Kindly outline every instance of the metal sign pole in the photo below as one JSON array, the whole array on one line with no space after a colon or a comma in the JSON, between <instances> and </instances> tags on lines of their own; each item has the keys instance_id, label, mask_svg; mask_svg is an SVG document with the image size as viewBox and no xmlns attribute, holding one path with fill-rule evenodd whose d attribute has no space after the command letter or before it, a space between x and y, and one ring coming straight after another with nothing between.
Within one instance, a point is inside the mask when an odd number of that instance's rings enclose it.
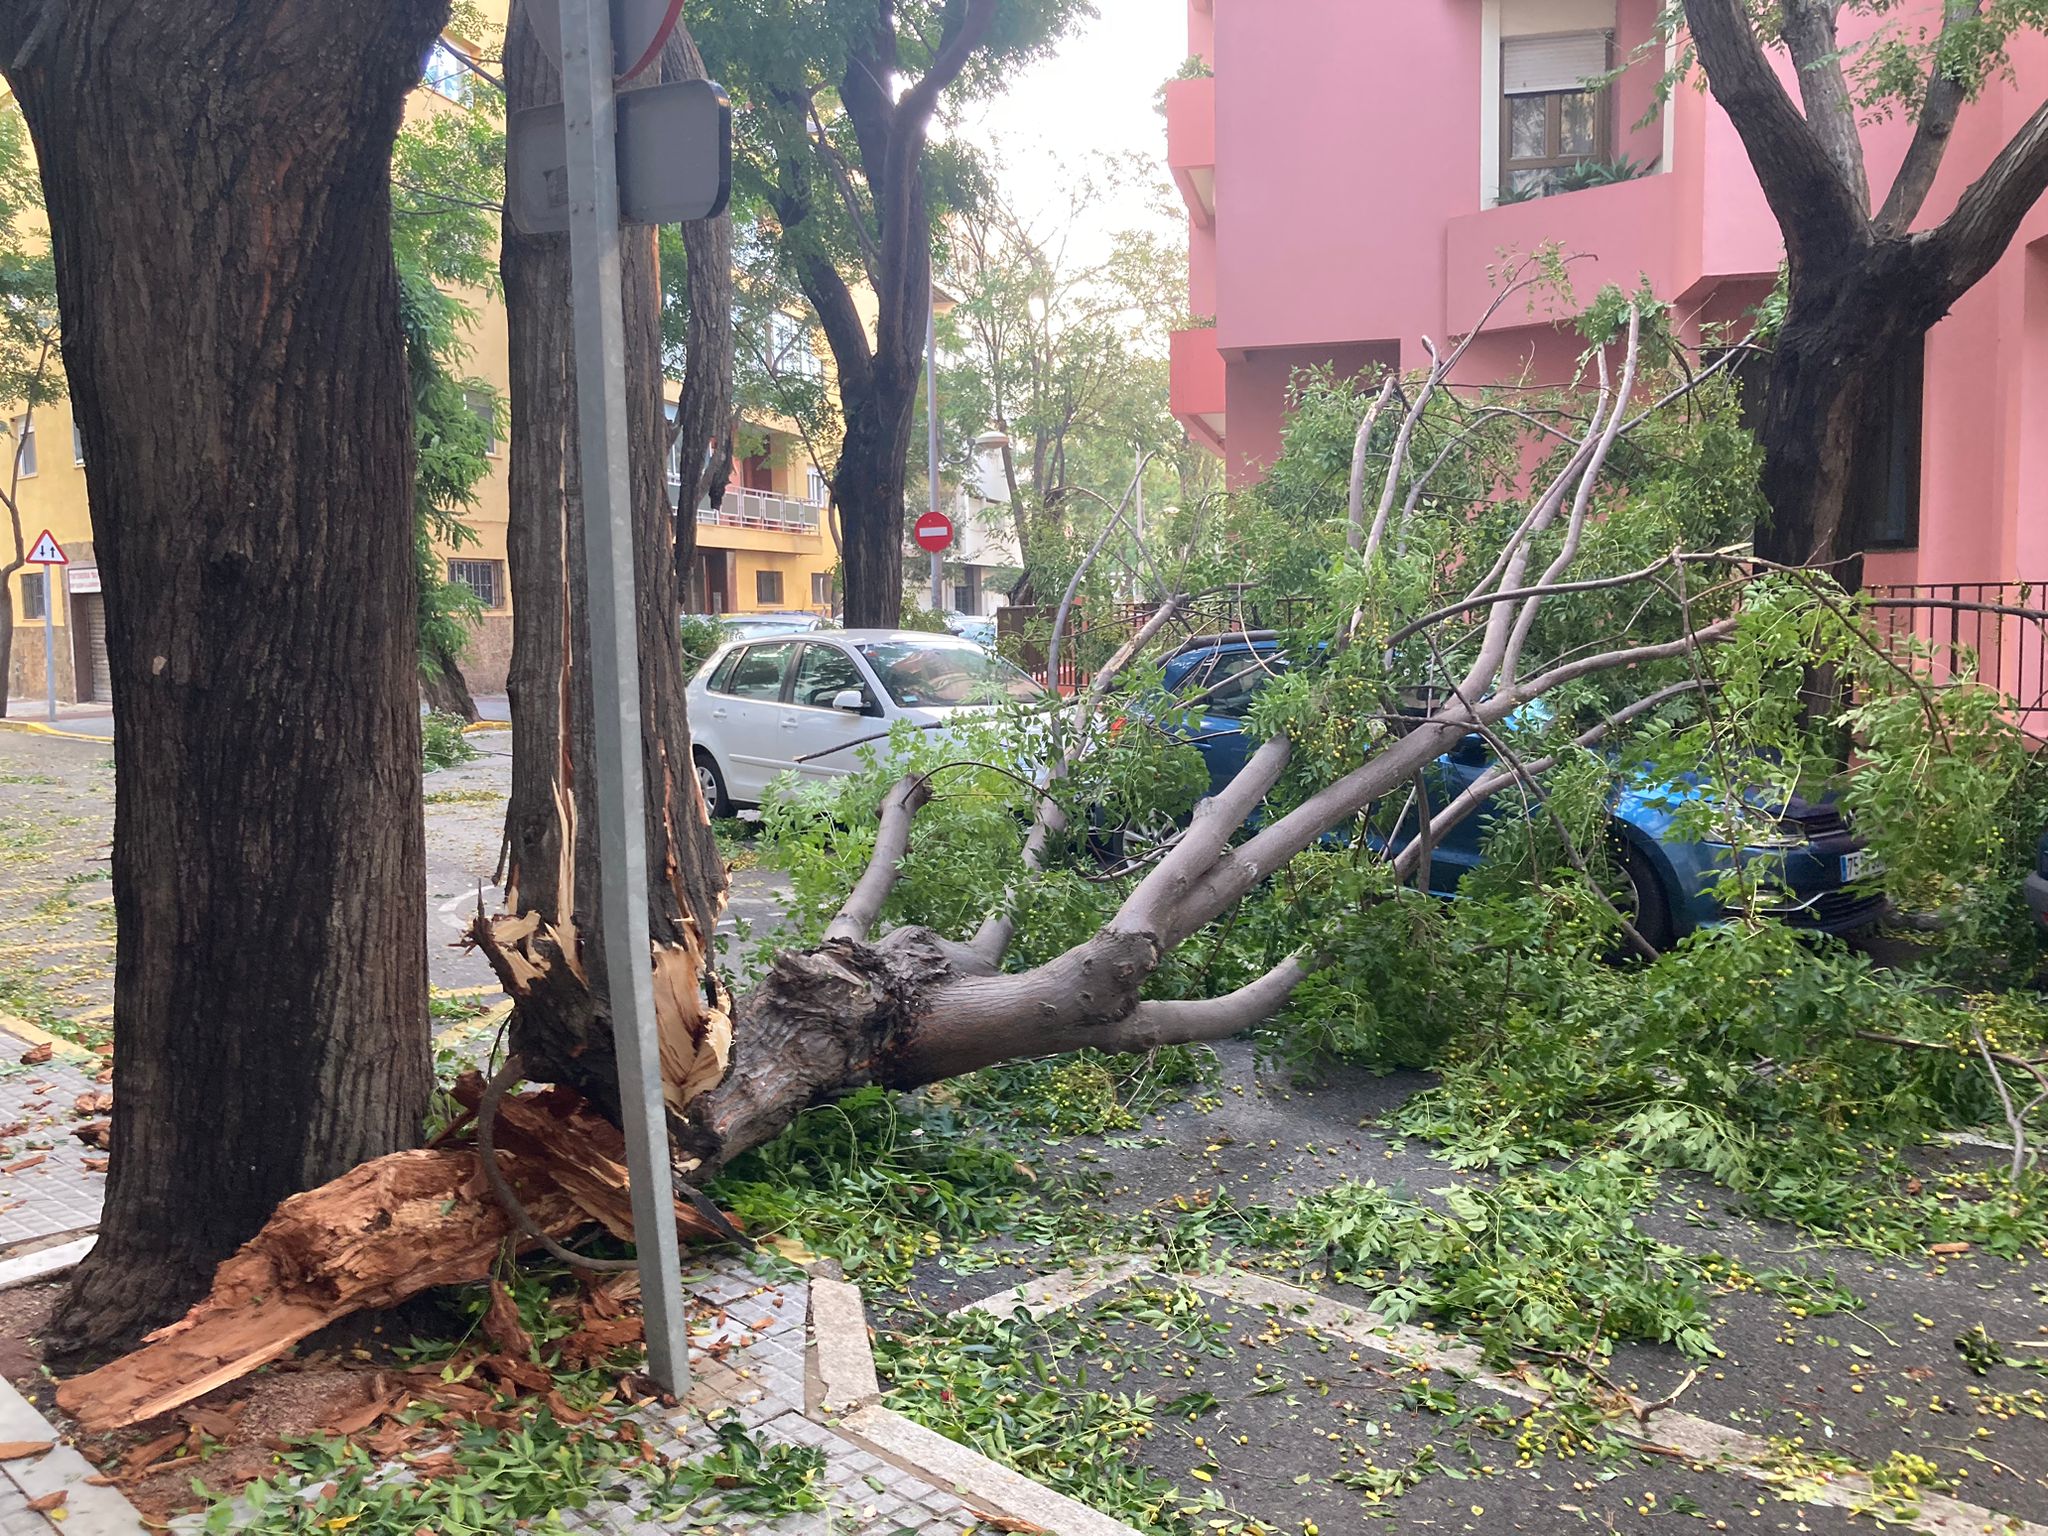
<instances>
[{"instance_id":1,"label":"metal sign pole","mask_svg":"<svg viewBox=\"0 0 2048 1536\"><path fill-rule=\"evenodd\" d=\"M928 301L927 322L927 396L929 511L935 514L940 512L938 400L936 378L935 303ZM943 550L935 549L930 552L931 608L936 613L945 611L942 592L943 570Z\"/></svg>"},{"instance_id":2,"label":"metal sign pole","mask_svg":"<svg viewBox=\"0 0 2048 1536\"><path fill-rule=\"evenodd\" d=\"M641 1276L649 1375L664 1391L679 1395L689 1384L687 1341L651 974L641 716L625 390L617 136L611 13L607 0L562 0L563 81L580 456L595 705L596 772L604 947L631 1182L631 1203Z\"/></svg>"},{"instance_id":3,"label":"metal sign pole","mask_svg":"<svg viewBox=\"0 0 2048 1536\"><path fill-rule=\"evenodd\" d=\"M52 724L58 719L54 640L55 572L63 568L46 564L42 567L44 586L44 614L47 709L47 718Z\"/></svg>"}]
</instances>

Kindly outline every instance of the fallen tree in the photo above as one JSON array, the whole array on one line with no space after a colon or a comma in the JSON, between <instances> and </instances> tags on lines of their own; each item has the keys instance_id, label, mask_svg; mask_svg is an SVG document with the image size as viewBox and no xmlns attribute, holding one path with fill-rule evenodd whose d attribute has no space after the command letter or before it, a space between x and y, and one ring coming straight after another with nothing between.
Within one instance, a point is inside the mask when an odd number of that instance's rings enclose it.
<instances>
[{"instance_id":1,"label":"fallen tree","mask_svg":"<svg viewBox=\"0 0 2048 1536\"><path fill-rule=\"evenodd\" d=\"M1734 569L1731 555L1663 546L1662 559L1617 566L1644 541L1682 532L1654 507L1639 515L1608 472L1632 432L1689 430L1718 369L1681 373L1660 307L1614 296L1588 358L1598 388L1542 407L1467 401L1445 383L1464 343L1411 386L1392 446L1372 448L1373 411L1362 422L1346 523L1352 550L1331 583L1344 608L1326 646L1335 662L1295 700L1314 751L1302 754L1295 726L1274 729L1228 788L1200 805L1183 832L1132 879L1096 930L1036 963L1011 971L1021 890L1075 850L1078 809L1100 797L1084 771L1118 703L1114 684L1194 603L1148 570L1156 613L1083 695L1036 723L1052 743L1048 789L1025 796L1031 819L1017 868L992 912L953 935L913 924L876 932L935 781L931 771L904 778L881 804L870 864L816 948L779 952L756 987L729 1008L688 957L661 945L653 958L663 1010L664 1074L679 1176L703 1183L736 1155L777 1135L804 1108L870 1083L905 1090L1008 1060L1093 1048L1118 1051L1225 1038L1273 1016L1316 963L1313 953L1289 954L1221 996L1162 996L1157 984L1171 956L1287 861L1404 792L1439 755L1474 731L1497 739L1534 703L1567 698L1597 718L1570 733L1587 743L1699 691L1704 652L1737 630L1740 583L1697 576ZM525 910L477 920L470 932L515 1000L514 1032L580 962L561 915ZM557 1037L540 1072L569 1082L601 1104L614 1101L607 1054ZM557 777L550 790L568 841L575 822L575 785ZM1479 808L1474 799L1435 810L1432 837ZM1503 288L1500 302L1547 277L1531 263ZM1547 765L1524 759L1497 786L1527 784ZM1351 727L1334 754L1325 727L1334 716ZM1754 506L1730 494L1729 528ZM1377 454L1376 498L1368 501L1366 465ZM1518 496L1515 482L1533 460L1534 485ZM1654 350L1661 377L1650 380L1644 357Z\"/></svg>"}]
</instances>

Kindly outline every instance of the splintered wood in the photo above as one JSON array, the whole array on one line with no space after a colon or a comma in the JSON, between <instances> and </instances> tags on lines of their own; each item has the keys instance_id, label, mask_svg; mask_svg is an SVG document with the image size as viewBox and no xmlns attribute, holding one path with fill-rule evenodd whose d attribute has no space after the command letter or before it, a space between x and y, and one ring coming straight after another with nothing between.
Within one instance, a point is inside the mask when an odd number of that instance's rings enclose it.
<instances>
[{"instance_id":1,"label":"splintered wood","mask_svg":"<svg viewBox=\"0 0 2048 1536\"><path fill-rule=\"evenodd\" d=\"M57 1402L89 1432L106 1431L154 1418L278 1358L317 1330L360 1309L389 1307L432 1287L482 1280L509 1240L527 1247L491 1191L474 1148L446 1147L390 1154L282 1203L260 1232L218 1268L211 1292L182 1319L149 1336L139 1350L59 1386ZM630 1196L622 1136L571 1090L555 1088L505 1100L497 1135L499 1166L538 1226L558 1240L595 1221L617 1238L632 1239ZM721 1237L692 1206L677 1202L675 1218L685 1239ZM472 1108L481 1097L482 1081L470 1073L457 1085L456 1097Z\"/></svg>"}]
</instances>

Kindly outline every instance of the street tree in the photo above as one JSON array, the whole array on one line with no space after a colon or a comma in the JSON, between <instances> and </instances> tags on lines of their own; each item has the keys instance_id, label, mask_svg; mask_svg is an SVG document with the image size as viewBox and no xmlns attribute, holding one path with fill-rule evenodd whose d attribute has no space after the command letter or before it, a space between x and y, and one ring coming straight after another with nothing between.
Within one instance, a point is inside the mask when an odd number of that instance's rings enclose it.
<instances>
[{"instance_id":1,"label":"street tree","mask_svg":"<svg viewBox=\"0 0 2048 1536\"><path fill-rule=\"evenodd\" d=\"M514 761L501 878L510 925L477 929L515 998L511 1041L538 1076L578 1083L615 1114L617 1104L597 868L597 822L589 792L595 758L595 725L580 476L567 236L525 234L508 218L501 229L500 270L507 312L510 389L508 565L517 616L509 677ZM685 441L685 509L672 514L666 485L670 433L663 402L663 312L655 230L642 226L624 231L622 257L630 510L637 596L650 924L658 994L666 1010L691 996L724 901L725 877L699 787L684 706L677 561L687 555L700 456ZM506 35L504 80L510 112L560 100L560 79L521 8ZM686 355L680 416L699 434L729 409L730 358ZM692 313L719 317L706 334L729 336L730 272L712 269L692 243L689 258ZM657 66L664 79L703 78L703 64L687 32L677 29Z\"/></svg>"},{"instance_id":2,"label":"street tree","mask_svg":"<svg viewBox=\"0 0 2048 1536\"><path fill-rule=\"evenodd\" d=\"M832 0L822 4L748 0L691 8L691 22L717 76L733 91L741 120L736 139L736 183L770 209L783 262L815 312L835 360L843 437L830 483L840 522L846 622L858 626L893 626L901 613L907 464L931 307L933 223L939 208L962 198L970 161L956 146L932 143L933 120L948 100L996 91L1007 76L1051 47L1089 8L1085 0Z\"/></svg>"},{"instance_id":3,"label":"street tree","mask_svg":"<svg viewBox=\"0 0 2048 1536\"><path fill-rule=\"evenodd\" d=\"M1949 0L1909 9L1878 0L1682 0L1683 20L1712 92L1734 123L1784 237L1787 303L1773 345L1758 435L1766 452L1764 484L1772 515L1758 533L1758 552L1785 562L1833 565L1861 551L1867 533L1854 494L1854 466L1873 451L1892 370L1997 262L2048 184L2048 103L2036 109L1938 222L1922 218L1960 117L1988 86L2008 76L2014 38L2043 24L2038 5ZM1860 127L1868 119L1896 114L1914 124L1909 148L1881 201L1870 184ZM1796 102L1772 63L1779 50L1791 60L1798 93ZM1868 32L1862 42L1843 39L1851 27Z\"/></svg>"},{"instance_id":4,"label":"street tree","mask_svg":"<svg viewBox=\"0 0 2048 1536\"><path fill-rule=\"evenodd\" d=\"M417 667L412 422L390 215L390 162L405 100L449 11L445 0L396 0L371 24L339 0L298 0L258 10L220 0L151 0L128 6L25 4L0 11L0 59L33 138L51 235L66 380L79 429L107 614L114 717L115 1109L101 1237L75 1276L55 1333L73 1346L103 1343L164 1319L289 1195L417 1139L430 1090Z\"/></svg>"}]
</instances>

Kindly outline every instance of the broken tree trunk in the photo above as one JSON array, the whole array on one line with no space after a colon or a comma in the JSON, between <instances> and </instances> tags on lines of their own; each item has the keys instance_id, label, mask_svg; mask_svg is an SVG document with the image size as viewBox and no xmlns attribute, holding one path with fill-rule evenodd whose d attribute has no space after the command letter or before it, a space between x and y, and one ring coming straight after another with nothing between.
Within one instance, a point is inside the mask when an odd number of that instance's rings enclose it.
<instances>
[{"instance_id":1,"label":"broken tree trunk","mask_svg":"<svg viewBox=\"0 0 2048 1536\"><path fill-rule=\"evenodd\" d=\"M89 1432L112 1430L165 1413L284 1355L293 1345L355 1311L392 1306L432 1287L482 1280L506 1246L532 1246L491 1190L476 1150L448 1147L389 1154L282 1203L257 1235L219 1266L211 1290L184 1318L148 1336L142 1348L60 1385L57 1402ZM623 1140L615 1128L570 1090L558 1088L506 1101L500 1108L498 1164L535 1227L558 1240L596 1222L622 1241L633 1237ZM721 1241L726 1234L690 1205L678 1202L674 1214L684 1238ZM456 1089L456 1098L474 1109L483 1084L472 1073Z\"/></svg>"}]
</instances>

